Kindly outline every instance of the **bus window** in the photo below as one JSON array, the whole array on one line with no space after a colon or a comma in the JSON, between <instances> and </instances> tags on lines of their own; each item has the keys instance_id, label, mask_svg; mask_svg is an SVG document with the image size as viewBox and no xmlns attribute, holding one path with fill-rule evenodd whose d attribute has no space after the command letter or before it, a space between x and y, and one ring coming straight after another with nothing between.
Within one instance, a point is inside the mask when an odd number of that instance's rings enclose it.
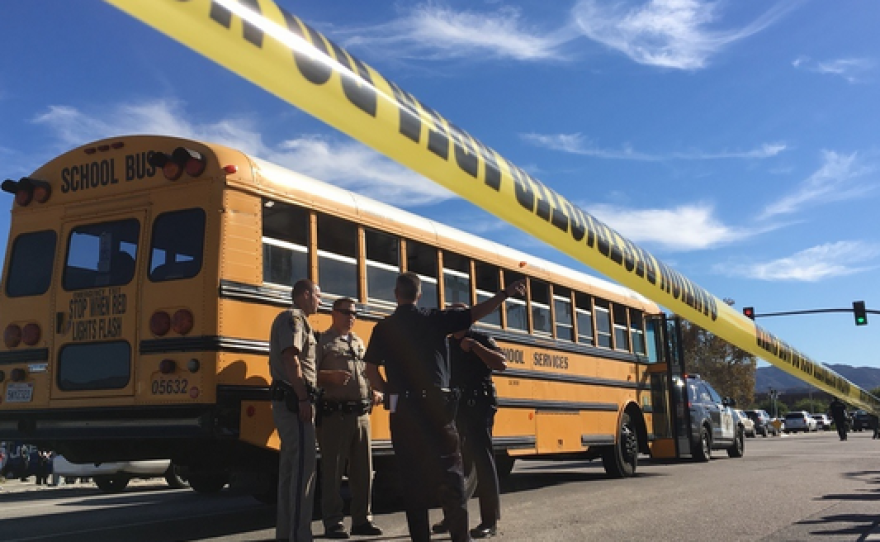
<instances>
[{"instance_id":1,"label":"bus window","mask_svg":"<svg viewBox=\"0 0 880 542\"><path fill-rule=\"evenodd\" d=\"M634 353L640 355L646 355L647 352L644 332L643 327L643 322L642 313L635 309L629 309L630 319L630 337Z\"/></svg>"},{"instance_id":2,"label":"bus window","mask_svg":"<svg viewBox=\"0 0 880 542\"><path fill-rule=\"evenodd\" d=\"M398 237L374 230L365 229L366 253L366 265L367 299L369 303L394 307L396 302L394 291L396 284L396 279L400 271L400 241Z\"/></svg>"},{"instance_id":3,"label":"bus window","mask_svg":"<svg viewBox=\"0 0 880 542\"><path fill-rule=\"evenodd\" d=\"M616 350L629 351L629 329L627 321L627 309L624 305L614 304L613 308L614 320L614 344Z\"/></svg>"},{"instance_id":4,"label":"bus window","mask_svg":"<svg viewBox=\"0 0 880 542\"><path fill-rule=\"evenodd\" d=\"M608 348L612 348L612 338L611 334L612 328L609 302L598 298L594 300L594 310L596 322L596 334L597 332L596 342L597 346Z\"/></svg>"},{"instance_id":5,"label":"bus window","mask_svg":"<svg viewBox=\"0 0 880 542\"><path fill-rule=\"evenodd\" d=\"M63 281L65 290L69 291L100 287L124 285L130 282L134 275L139 233L139 222L133 218L125 220L80 226L72 229L69 240L67 258Z\"/></svg>"},{"instance_id":6,"label":"bus window","mask_svg":"<svg viewBox=\"0 0 880 542\"><path fill-rule=\"evenodd\" d=\"M506 307L506 325L507 329L528 332L528 319L527 308L525 300L512 297L507 299L503 306ZM505 285L510 284L525 277L524 275L511 271L505 271L504 274Z\"/></svg>"},{"instance_id":7,"label":"bus window","mask_svg":"<svg viewBox=\"0 0 880 542\"><path fill-rule=\"evenodd\" d=\"M325 214L319 214L317 222L318 256L318 283L322 291L332 297L350 297L358 300L357 263L357 252L358 232L357 227L354 223Z\"/></svg>"},{"instance_id":8,"label":"bus window","mask_svg":"<svg viewBox=\"0 0 880 542\"><path fill-rule=\"evenodd\" d=\"M417 242L407 240L407 270L415 273L420 277L422 294L418 305L425 308L439 308L438 271L437 249L433 247Z\"/></svg>"},{"instance_id":9,"label":"bus window","mask_svg":"<svg viewBox=\"0 0 880 542\"><path fill-rule=\"evenodd\" d=\"M6 294L10 297L35 296L45 293L49 288L52 276L54 256L57 237L56 232L51 230L21 234L14 240L6 283Z\"/></svg>"},{"instance_id":10,"label":"bus window","mask_svg":"<svg viewBox=\"0 0 880 542\"><path fill-rule=\"evenodd\" d=\"M549 296L550 295L549 286L546 282L532 279L530 282L531 313L533 326L533 331L535 335L550 337L552 333L552 327Z\"/></svg>"},{"instance_id":11,"label":"bus window","mask_svg":"<svg viewBox=\"0 0 880 542\"><path fill-rule=\"evenodd\" d=\"M576 316L578 343L583 344L590 345L594 344L593 336L592 299L589 295L578 292L575 293L576 311Z\"/></svg>"},{"instance_id":12,"label":"bus window","mask_svg":"<svg viewBox=\"0 0 880 542\"><path fill-rule=\"evenodd\" d=\"M309 218L309 210L298 206L268 200L263 203L263 281L291 287L297 280L308 276Z\"/></svg>"},{"instance_id":13,"label":"bus window","mask_svg":"<svg viewBox=\"0 0 880 542\"><path fill-rule=\"evenodd\" d=\"M195 208L186 210L165 213L157 216L153 226L149 277L151 281L158 282L194 277L200 272L202 264L205 224L205 213L203 209Z\"/></svg>"},{"instance_id":14,"label":"bus window","mask_svg":"<svg viewBox=\"0 0 880 542\"><path fill-rule=\"evenodd\" d=\"M493 297L499 290L499 269L495 266L480 262L475 262L475 269L477 304L489 298ZM501 323L500 308L494 311L480 321L483 324L500 327Z\"/></svg>"},{"instance_id":15,"label":"bus window","mask_svg":"<svg viewBox=\"0 0 880 542\"><path fill-rule=\"evenodd\" d=\"M444 251L443 256L443 276L444 284L445 306L448 306L454 303L462 303L470 305L471 301L470 294L470 264L469 259L460 255L453 253Z\"/></svg>"},{"instance_id":16,"label":"bus window","mask_svg":"<svg viewBox=\"0 0 880 542\"><path fill-rule=\"evenodd\" d=\"M557 340L574 341L574 330L572 316L572 307L570 293L568 289L554 286L553 291L556 336Z\"/></svg>"},{"instance_id":17,"label":"bus window","mask_svg":"<svg viewBox=\"0 0 880 542\"><path fill-rule=\"evenodd\" d=\"M113 341L115 342L97 343L73 344L63 347L59 354L57 382L59 389L66 391L100 390L107 389L120 389L128 385L130 378L130 363L131 349L129 343L125 341Z\"/></svg>"}]
</instances>

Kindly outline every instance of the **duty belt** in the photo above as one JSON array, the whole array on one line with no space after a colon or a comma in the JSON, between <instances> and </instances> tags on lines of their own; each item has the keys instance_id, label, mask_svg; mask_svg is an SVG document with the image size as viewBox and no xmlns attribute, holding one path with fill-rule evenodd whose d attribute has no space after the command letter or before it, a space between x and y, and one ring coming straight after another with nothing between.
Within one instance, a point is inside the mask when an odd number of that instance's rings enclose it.
<instances>
[{"instance_id":1,"label":"duty belt","mask_svg":"<svg viewBox=\"0 0 880 542\"><path fill-rule=\"evenodd\" d=\"M349 401L335 402L337 401L322 400L319 404L319 408L323 414L330 414L340 412L344 414L354 414L361 415L366 414L372 411L372 403L367 400Z\"/></svg>"},{"instance_id":2,"label":"duty belt","mask_svg":"<svg viewBox=\"0 0 880 542\"><path fill-rule=\"evenodd\" d=\"M456 389L440 388L428 388L430 389L416 390L406 390L399 393L399 396L404 399L412 400L417 399L427 400L432 399L457 400L461 395L460 390Z\"/></svg>"},{"instance_id":3,"label":"duty belt","mask_svg":"<svg viewBox=\"0 0 880 542\"><path fill-rule=\"evenodd\" d=\"M297 395L293 387L283 380L273 380L270 387L270 395L272 401L288 401L288 398L294 399L298 399ZM308 397L302 398L313 403L317 402L320 395L320 390L316 388L307 381L305 383Z\"/></svg>"}]
</instances>

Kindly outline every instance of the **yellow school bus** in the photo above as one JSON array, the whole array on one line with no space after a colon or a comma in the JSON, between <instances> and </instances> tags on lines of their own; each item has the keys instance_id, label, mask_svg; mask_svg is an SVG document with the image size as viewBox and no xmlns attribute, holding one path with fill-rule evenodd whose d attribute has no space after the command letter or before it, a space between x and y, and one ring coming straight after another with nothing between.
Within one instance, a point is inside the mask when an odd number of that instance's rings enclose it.
<instances>
[{"instance_id":1,"label":"yellow school bus","mask_svg":"<svg viewBox=\"0 0 880 542\"><path fill-rule=\"evenodd\" d=\"M316 330L329 328L329 302L342 295L358 299L359 315L355 331L367 341L374 323L394 311L393 282L400 271L413 271L423 279L422 306L441 307L457 302L474 304L492 295L510 281L527 278L527 297L510 300L477 326L495 337L506 353L511 368L495 377L500 399L494 441L501 471L509 470L517 457L601 458L610 476L634 475L639 452L667 458L676 455L668 393L669 365L664 362L663 313L654 303L628 289L439 224L220 145L162 136L125 136L98 141L67 152L22 179L3 181L2 190L14 196L0 299L0 324L5 334L0 350L0 440L22 441L53 449L74 462L168 458L182 468L197 491L217 491L230 481L272 478L279 444L272 422L269 397L268 338L272 318L290 304L291 285L306 276L321 284L325 304L312 319ZM393 467L387 412L378 408L372 415L377 474Z\"/></svg>"}]
</instances>

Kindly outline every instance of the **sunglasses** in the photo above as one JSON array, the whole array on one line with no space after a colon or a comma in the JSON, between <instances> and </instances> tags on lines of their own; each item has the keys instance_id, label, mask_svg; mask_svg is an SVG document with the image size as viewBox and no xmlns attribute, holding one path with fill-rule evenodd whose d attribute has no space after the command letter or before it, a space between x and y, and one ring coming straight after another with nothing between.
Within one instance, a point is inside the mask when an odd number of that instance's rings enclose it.
<instances>
[{"instance_id":1,"label":"sunglasses","mask_svg":"<svg viewBox=\"0 0 880 542\"><path fill-rule=\"evenodd\" d=\"M356 317L357 315L357 311L352 310L340 309L334 309L334 311L351 317Z\"/></svg>"}]
</instances>

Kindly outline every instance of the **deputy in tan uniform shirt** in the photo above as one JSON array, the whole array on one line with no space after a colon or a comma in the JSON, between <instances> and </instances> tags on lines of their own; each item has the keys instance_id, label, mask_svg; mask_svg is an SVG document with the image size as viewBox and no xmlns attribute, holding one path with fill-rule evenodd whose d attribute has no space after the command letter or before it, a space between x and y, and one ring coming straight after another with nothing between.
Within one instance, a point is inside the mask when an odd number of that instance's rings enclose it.
<instances>
[{"instance_id":1,"label":"deputy in tan uniform shirt","mask_svg":"<svg viewBox=\"0 0 880 542\"><path fill-rule=\"evenodd\" d=\"M321 452L321 482L323 521L325 529L325 537L342 539L350 537L343 523L343 500L340 494L340 484L348 462L348 477L351 494L352 535L382 535L382 530L373 523L371 509L372 457L370 430L370 413L373 405L381 403L382 396L378 391L374 391L364 373L365 367L363 359L365 344L352 330L356 317L356 302L349 298L338 298L333 305L331 328L320 334L317 357L318 381L323 390L322 398L318 406L320 419L318 436Z\"/></svg>"},{"instance_id":2,"label":"deputy in tan uniform shirt","mask_svg":"<svg viewBox=\"0 0 880 542\"><path fill-rule=\"evenodd\" d=\"M271 327L269 365L272 378L272 414L281 442L279 454L279 477L276 531L276 539L294 542L312 542L311 521L314 497L314 484L317 459L314 420L314 401L316 382L316 341L307 317L317 312L321 295L320 286L307 279L296 281L291 292L293 307L278 314Z\"/></svg>"}]
</instances>

